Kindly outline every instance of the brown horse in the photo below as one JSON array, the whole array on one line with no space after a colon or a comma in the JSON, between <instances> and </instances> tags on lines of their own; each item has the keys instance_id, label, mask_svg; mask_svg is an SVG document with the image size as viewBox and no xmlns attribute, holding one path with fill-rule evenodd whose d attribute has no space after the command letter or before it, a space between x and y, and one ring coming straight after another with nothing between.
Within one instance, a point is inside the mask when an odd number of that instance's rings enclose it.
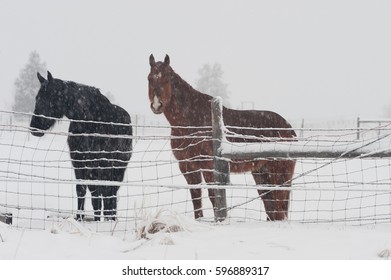
<instances>
[{"instance_id":1,"label":"brown horse","mask_svg":"<svg viewBox=\"0 0 391 280\"><path fill-rule=\"evenodd\" d=\"M179 167L189 185L197 185L202 183L202 176L207 184L213 184L213 151L210 126L212 125L211 114L211 96L201 93L194 89L177 74L173 70L170 66L170 60L167 54L163 62L156 62L152 54L149 60L151 68L148 78L149 84L149 97L152 111L156 114L164 113L171 126L171 146L174 155L179 162ZM223 121L226 126L233 126L229 130L237 136L226 138L231 142L253 142L270 141L266 138L277 138L283 141L292 140L296 135L289 123L278 114L268 111L244 111L234 110L223 107ZM295 160L231 160L230 165L231 172L251 172L257 185L280 185L289 186L294 172ZM257 190L263 200L268 220L283 220L287 218L290 192L289 190L273 191ZM203 217L200 188L191 188L191 194L195 218ZM214 208L215 204L213 189L208 189L209 197ZM250 128L281 128L281 130L259 130ZM240 135L249 135L253 138L236 137Z\"/></svg>"}]
</instances>

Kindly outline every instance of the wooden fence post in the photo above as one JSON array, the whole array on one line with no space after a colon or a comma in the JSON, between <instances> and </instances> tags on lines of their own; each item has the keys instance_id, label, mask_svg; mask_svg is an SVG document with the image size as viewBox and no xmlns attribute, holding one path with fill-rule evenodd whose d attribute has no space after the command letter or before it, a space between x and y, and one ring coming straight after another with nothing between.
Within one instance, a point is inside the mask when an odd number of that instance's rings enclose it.
<instances>
[{"instance_id":1,"label":"wooden fence post","mask_svg":"<svg viewBox=\"0 0 391 280\"><path fill-rule=\"evenodd\" d=\"M223 129L222 102L221 97L217 97L212 100L211 106L212 122L212 132L214 160L214 178L215 184L220 185L226 185L230 183L229 174L229 162L221 158L221 143L224 138ZM227 216L226 189L215 189L215 201L216 203L214 211L216 221L223 221Z\"/></svg>"}]
</instances>

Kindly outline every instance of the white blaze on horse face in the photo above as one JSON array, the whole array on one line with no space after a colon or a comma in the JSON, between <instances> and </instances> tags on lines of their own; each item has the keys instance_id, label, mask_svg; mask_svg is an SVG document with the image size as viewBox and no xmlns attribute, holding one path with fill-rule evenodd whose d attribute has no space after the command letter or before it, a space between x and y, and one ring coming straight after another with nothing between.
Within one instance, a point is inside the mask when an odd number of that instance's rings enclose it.
<instances>
[{"instance_id":1,"label":"white blaze on horse face","mask_svg":"<svg viewBox=\"0 0 391 280\"><path fill-rule=\"evenodd\" d=\"M157 74L153 75L153 79L156 81L160 79L162 77L162 73L160 72Z\"/></svg>"},{"instance_id":2,"label":"white blaze on horse face","mask_svg":"<svg viewBox=\"0 0 391 280\"><path fill-rule=\"evenodd\" d=\"M162 105L162 104L156 95L155 95L153 99L152 107L153 107L155 111L159 111L158 110Z\"/></svg>"}]
</instances>

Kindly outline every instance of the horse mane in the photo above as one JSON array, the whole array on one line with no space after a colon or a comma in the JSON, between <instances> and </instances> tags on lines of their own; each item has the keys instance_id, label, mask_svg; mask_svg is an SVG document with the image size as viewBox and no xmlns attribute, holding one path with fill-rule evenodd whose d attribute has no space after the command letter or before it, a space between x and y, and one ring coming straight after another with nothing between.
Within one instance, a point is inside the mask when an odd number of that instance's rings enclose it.
<instances>
[{"instance_id":1,"label":"horse mane","mask_svg":"<svg viewBox=\"0 0 391 280\"><path fill-rule=\"evenodd\" d=\"M115 111L113 108L115 107L106 96L101 93L100 89L95 87L82 84L71 81L66 81L58 79L54 79L57 83L62 83L66 88L64 92L65 111L66 111L65 115L70 119L83 119L88 120L95 119L99 119L106 115L101 113L108 111L106 110ZM82 105L85 109L81 110L76 108L80 104L84 104ZM86 116L86 112L88 112Z\"/></svg>"},{"instance_id":2,"label":"horse mane","mask_svg":"<svg viewBox=\"0 0 391 280\"><path fill-rule=\"evenodd\" d=\"M213 97L207 94L201 92L195 89L178 74L173 70L171 68L172 73L172 77L174 86L174 89L179 90L179 92L186 93L184 92L193 94L198 95L203 99L206 101L210 101ZM186 95L182 97L187 101L191 101L195 99L191 97L186 94Z\"/></svg>"},{"instance_id":3,"label":"horse mane","mask_svg":"<svg viewBox=\"0 0 391 280\"><path fill-rule=\"evenodd\" d=\"M67 87L73 90L77 90L81 88L83 89L83 92L85 92L96 95L96 96L100 97L104 100L110 103L111 103L109 99L104 95L102 94L100 89L92 86L86 85L81 83L77 83L73 81L64 81L60 80L63 82L67 85Z\"/></svg>"}]
</instances>

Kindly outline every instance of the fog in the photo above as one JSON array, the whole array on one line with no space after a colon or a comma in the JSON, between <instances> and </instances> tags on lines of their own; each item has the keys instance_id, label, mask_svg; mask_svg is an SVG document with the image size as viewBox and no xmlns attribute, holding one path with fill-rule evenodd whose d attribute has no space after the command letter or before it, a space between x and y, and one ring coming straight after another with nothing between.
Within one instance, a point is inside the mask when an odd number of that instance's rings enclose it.
<instances>
[{"instance_id":1,"label":"fog","mask_svg":"<svg viewBox=\"0 0 391 280\"><path fill-rule=\"evenodd\" d=\"M312 119L371 118L385 118L391 98L391 2L372 0L357 1L347 0L312 1L308 0L246 1L223 0L215 1L148 0L144 1L60 1L38 0L10 1L0 0L0 96L3 101L0 108L10 110L13 100L13 84L20 70L26 65L30 51L36 50L54 77L79 82L100 88L104 93L110 91L115 97L114 102L126 108L130 113L151 116L147 94L148 57L152 52L157 60L163 60L166 53L170 55L172 67L181 77L194 86L198 75L197 71L206 63L220 63L224 72L223 78L231 94L230 102L233 108L252 108L276 111L288 119L308 118Z\"/></svg>"}]
</instances>

